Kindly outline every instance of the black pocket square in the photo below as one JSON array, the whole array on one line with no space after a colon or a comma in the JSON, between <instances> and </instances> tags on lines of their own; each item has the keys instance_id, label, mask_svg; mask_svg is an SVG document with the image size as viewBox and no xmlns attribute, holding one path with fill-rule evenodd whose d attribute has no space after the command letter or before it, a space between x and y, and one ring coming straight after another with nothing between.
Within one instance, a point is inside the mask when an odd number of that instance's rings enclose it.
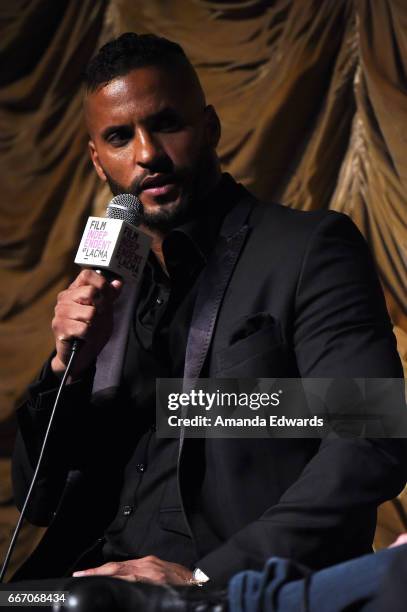
<instances>
[{"instance_id":1,"label":"black pocket square","mask_svg":"<svg viewBox=\"0 0 407 612\"><path fill-rule=\"evenodd\" d=\"M276 324L276 321L273 316L266 312L260 312L244 318L241 325L239 325L237 331L236 329L231 337L230 344L234 344L234 343L247 337L256 332L261 330L272 326Z\"/></svg>"}]
</instances>

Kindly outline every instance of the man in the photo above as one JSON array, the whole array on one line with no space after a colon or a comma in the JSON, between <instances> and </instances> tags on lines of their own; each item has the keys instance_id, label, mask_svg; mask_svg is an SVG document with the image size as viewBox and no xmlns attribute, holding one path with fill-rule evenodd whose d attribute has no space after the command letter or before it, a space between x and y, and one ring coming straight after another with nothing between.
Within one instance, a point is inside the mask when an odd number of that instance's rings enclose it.
<instances>
[{"instance_id":1,"label":"man","mask_svg":"<svg viewBox=\"0 0 407 612\"><path fill-rule=\"evenodd\" d=\"M17 503L22 506L60 378L66 367L72 338L84 340L62 400L50 445L27 515L33 523L50 526L39 547L15 578L38 578L66 575L104 575L183 585L197 578L221 586L240 569L260 569L270 556L288 557L315 569L370 552L378 504L398 494L406 481L405 442L328 437L321 439L157 439L154 433L155 378L162 377L342 377L403 377L382 293L363 239L348 218L331 211L305 213L260 203L229 176L221 174L216 151L221 129L214 108L207 104L194 70L178 45L157 37L126 34L102 48L88 67L85 111L90 137L90 154L99 178L109 183L113 193L133 192L143 205L142 229L152 237L152 252L138 292L118 281L110 282L91 271L82 271L67 290L59 295L53 321L56 349L19 413L20 430L14 459L14 478Z\"/></svg>"}]
</instances>

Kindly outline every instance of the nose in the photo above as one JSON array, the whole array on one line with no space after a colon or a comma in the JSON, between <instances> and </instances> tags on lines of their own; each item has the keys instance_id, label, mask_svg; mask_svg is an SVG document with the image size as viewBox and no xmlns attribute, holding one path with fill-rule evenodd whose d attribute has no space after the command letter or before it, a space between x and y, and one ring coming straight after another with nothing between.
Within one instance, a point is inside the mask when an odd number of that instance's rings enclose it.
<instances>
[{"instance_id":1,"label":"nose","mask_svg":"<svg viewBox=\"0 0 407 612\"><path fill-rule=\"evenodd\" d=\"M163 150L161 145L157 138L146 129L139 129L136 134L135 143L135 163L144 168L150 168L155 165L157 161L163 156Z\"/></svg>"}]
</instances>

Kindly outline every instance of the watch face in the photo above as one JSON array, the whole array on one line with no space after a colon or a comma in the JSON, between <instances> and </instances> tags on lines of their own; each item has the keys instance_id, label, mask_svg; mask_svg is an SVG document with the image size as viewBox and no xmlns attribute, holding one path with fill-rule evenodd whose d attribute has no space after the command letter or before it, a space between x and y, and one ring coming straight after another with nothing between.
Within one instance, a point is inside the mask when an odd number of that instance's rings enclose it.
<instances>
[{"instance_id":1,"label":"watch face","mask_svg":"<svg viewBox=\"0 0 407 612\"><path fill-rule=\"evenodd\" d=\"M209 577L203 572L198 568L196 568L193 572L193 579L198 582L203 583L209 581Z\"/></svg>"}]
</instances>

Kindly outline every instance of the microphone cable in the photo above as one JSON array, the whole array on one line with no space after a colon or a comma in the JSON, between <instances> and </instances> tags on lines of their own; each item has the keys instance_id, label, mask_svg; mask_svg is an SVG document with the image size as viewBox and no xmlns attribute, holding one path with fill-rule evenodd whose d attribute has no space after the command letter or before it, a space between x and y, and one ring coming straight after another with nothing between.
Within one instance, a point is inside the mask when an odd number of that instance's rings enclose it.
<instances>
[{"instance_id":1,"label":"microphone cable","mask_svg":"<svg viewBox=\"0 0 407 612\"><path fill-rule=\"evenodd\" d=\"M10 544L5 557L0 574L0 583L2 583L6 573L10 559L16 543L17 539L28 504L37 479L40 468L53 422L60 396L72 366L76 354L81 344L80 340L77 339L72 342L71 352L68 363L60 383L47 428L35 470L29 489L27 494L16 526L13 533Z\"/></svg>"}]
</instances>

